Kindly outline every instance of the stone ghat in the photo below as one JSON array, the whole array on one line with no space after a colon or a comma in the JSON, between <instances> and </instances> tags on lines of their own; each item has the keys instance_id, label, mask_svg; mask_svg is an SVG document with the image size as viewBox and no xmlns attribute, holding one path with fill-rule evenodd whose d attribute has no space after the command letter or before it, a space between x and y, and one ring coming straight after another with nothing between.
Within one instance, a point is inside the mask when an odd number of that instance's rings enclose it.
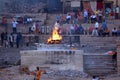
<instances>
[{"instance_id":1,"label":"stone ghat","mask_svg":"<svg viewBox=\"0 0 120 80\"><path fill-rule=\"evenodd\" d=\"M36 70L37 65L38 66L47 68L57 70L78 70L83 71L83 50L77 50L61 49L51 49L49 50L43 49L41 50L32 50L20 51L21 57L21 64L22 66L26 66L28 67L30 71Z\"/></svg>"},{"instance_id":2,"label":"stone ghat","mask_svg":"<svg viewBox=\"0 0 120 80\"><path fill-rule=\"evenodd\" d=\"M44 44L35 43L36 47L37 45L37 50L61 50L62 48L63 52L65 50L70 50L70 45L62 44L46 44L42 43Z\"/></svg>"}]
</instances>

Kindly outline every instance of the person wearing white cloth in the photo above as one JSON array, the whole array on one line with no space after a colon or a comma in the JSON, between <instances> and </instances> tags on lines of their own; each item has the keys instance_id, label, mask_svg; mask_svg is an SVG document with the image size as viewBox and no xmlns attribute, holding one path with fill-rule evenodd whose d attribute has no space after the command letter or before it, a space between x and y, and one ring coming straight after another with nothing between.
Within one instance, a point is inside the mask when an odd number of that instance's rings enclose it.
<instances>
[{"instance_id":1,"label":"person wearing white cloth","mask_svg":"<svg viewBox=\"0 0 120 80\"><path fill-rule=\"evenodd\" d=\"M99 23L97 21L95 24L95 28L99 29L97 28L99 28Z\"/></svg>"},{"instance_id":2,"label":"person wearing white cloth","mask_svg":"<svg viewBox=\"0 0 120 80\"><path fill-rule=\"evenodd\" d=\"M13 19L12 25L13 33L16 33L17 31L17 25L18 23L14 20Z\"/></svg>"}]
</instances>

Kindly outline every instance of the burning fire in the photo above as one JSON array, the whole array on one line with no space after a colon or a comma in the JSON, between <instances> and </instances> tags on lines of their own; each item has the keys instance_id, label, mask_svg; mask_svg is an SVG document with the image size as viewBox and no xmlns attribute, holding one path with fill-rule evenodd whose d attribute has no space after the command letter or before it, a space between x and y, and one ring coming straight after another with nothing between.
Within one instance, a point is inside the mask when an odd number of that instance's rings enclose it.
<instances>
[{"instance_id":1,"label":"burning fire","mask_svg":"<svg viewBox=\"0 0 120 80\"><path fill-rule=\"evenodd\" d=\"M61 34L60 36L58 31L59 29L58 24L55 24L55 27L53 28L52 35L47 41L48 44L55 44L53 43L57 44L55 43L60 43L62 39L62 38Z\"/></svg>"}]
</instances>

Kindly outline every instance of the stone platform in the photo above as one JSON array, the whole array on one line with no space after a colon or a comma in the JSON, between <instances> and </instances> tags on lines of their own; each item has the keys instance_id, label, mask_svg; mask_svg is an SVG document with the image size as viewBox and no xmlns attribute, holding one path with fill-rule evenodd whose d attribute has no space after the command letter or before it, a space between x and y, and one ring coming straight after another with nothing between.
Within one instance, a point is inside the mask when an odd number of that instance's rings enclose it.
<instances>
[{"instance_id":1,"label":"stone platform","mask_svg":"<svg viewBox=\"0 0 120 80\"><path fill-rule=\"evenodd\" d=\"M40 48L37 50L30 50L20 51L21 57L21 65L23 66L27 66L31 71L36 69L36 66L45 67L50 69L59 70L76 70L83 71L83 50L79 50L63 49L57 49L53 47L50 49L46 49L48 48L43 49L42 47L40 50Z\"/></svg>"}]
</instances>

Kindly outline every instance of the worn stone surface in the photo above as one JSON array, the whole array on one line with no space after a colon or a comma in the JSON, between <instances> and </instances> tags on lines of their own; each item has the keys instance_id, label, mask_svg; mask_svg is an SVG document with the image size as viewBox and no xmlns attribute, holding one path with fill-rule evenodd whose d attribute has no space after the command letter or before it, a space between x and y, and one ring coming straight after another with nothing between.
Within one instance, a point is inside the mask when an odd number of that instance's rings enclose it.
<instances>
[{"instance_id":1,"label":"worn stone surface","mask_svg":"<svg viewBox=\"0 0 120 80\"><path fill-rule=\"evenodd\" d=\"M62 70L63 71L59 70L57 71L49 69L50 70L46 70L46 74L42 74L41 76L41 80L90 80L93 78L91 76L87 75L87 74L80 71L70 70L64 70L66 71ZM0 80L33 80L35 76L31 74L20 73L20 66L15 66L13 67L4 69L0 69ZM120 80L120 74L112 74L114 75L105 76L101 76L100 78L106 80Z\"/></svg>"},{"instance_id":2,"label":"worn stone surface","mask_svg":"<svg viewBox=\"0 0 120 80\"><path fill-rule=\"evenodd\" d=\"M47 49L43 50L35 50L23 51L19 52L21 53L21 65L25 65L25 66L29 67L30 70L34 70L36 66L47 67L51 68L49 69L62 70L79 70L83 71L83 51L81 50L76 50L56 49L57 50L53 49L45 50Z\"/></svg>"}]
</instances>

